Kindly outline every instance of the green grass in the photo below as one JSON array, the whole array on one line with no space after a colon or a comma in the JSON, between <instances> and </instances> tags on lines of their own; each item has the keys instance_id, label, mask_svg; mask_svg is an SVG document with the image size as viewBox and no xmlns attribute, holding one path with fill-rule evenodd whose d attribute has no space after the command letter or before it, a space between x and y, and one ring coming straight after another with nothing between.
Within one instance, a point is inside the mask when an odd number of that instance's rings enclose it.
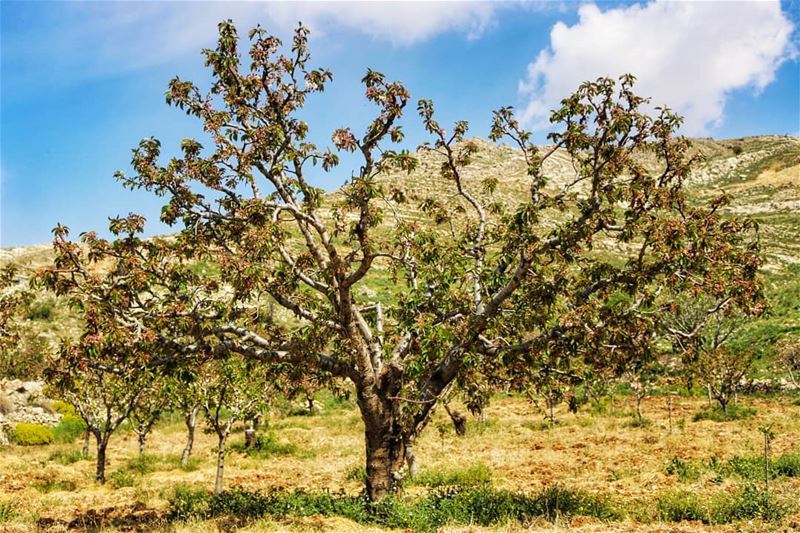
<instances>
[{"instance_id":1,"label":"green grass","mask_svg":"<svg viewBox=\"0 0 800 533\"><path fill-rule=\"evenodd\" d=\"M84 455L80 449L74 448L69 448L67 449L63 449L57 450L49 455L48 460L64 465L72 464L80 461L89 459L88 455Z\"/></svg>"},{"instance_id":2,"label":"green grass","mask_svg":"<svg viewBox=\"0 0 800 533\"><path fill-rule=\"evenodd\" d=\"M13 520L16 516L16 506L10 502L0 502L0 524L9 522Z\"/></svg>"},{"instance_id":3,"label":"green grass","mask_svg":"<svg viewBox=\"0 0 800 533\"><path fill-rule=\"evenodd\" d=\"M319 493L300 491L277 491L262 493L236 488L216 496L194 489L180 487L170 499L170 516L177 519L208 518L227 516L243 519L255 519L267 516L341 516L361 524L416 531L434 531L446 525L468 525L495 526L514 521L524 523L540 516L552 520L561 516L584 515L606 520L616 519L620 516L609 498L558 486L548 487L532 495L492 489L488 487L455 487L435 488L425 496L413 498L388 497L375 504L370 503L363 495L354 496L343 493Z\"/></svg>"},{"instance_id":4,"label":"green grass","mask_svg":"<svg viewBox=\"0 0 800 533\"><path fill-rule=\"evenodd\" d=\"M65 414L58 425L53 428L54 441L61 443L72 443L75 439L84 434L86 428L86 424L81 418L76 416L73 414Z\"/></svg>"},{"instance_id":5,"label":"green grass","mask_svg":"<svg viewBox=\"0 0 800 533\"><path fill-rule=\"evenodd\" d=\"M756 409L752 407L742 405L730 404L725 412L717 405L710 407L705 407L693 415L692 420L696 422L704 420L719 422L724 422L740 420L752 417L756 414Z\"/></svg>"},{"instance_id":6,"label":"green grass","mask_svg":"<svg viewBox=\"0 0 800 533\"><path fill-rule=\"evenodd\" d=\"M277 455L291 455L302 458L314 458L314 453L308 450L303 450L296 445L291 443L279 441L274 432L267 432L269 433L256 435L254 443L251 447L245 447L244 440L233 443L230 447L231 450L253 457L265 459Z\"/></svg>"},{"instance_id":7,"label":"green grass","mask_svg":"<svg viewBox=\"0 0 800 533\"><path fill-rule=\"evenodd\" d=\"M410 482L412 484L425 486L433 488L445 486L453 486L472 487L492 484L492 471L485 465L479 463L461 468L447 469L429 469L423 470L414 478Z\"/></svg>"}]
</instances>

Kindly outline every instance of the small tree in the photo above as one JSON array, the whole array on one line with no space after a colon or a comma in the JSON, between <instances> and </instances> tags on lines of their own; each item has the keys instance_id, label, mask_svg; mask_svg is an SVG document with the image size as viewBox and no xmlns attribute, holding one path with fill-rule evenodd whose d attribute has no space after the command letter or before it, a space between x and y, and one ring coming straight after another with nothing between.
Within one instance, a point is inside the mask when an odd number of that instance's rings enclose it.
<instances>
[{"instance_id":1,"label":"small tree","mask_svg":"<svg viewBox=\"0 0 800 533\"><path fill-rule=\"evenodd\" d=\"M105 483L106 452L110 438L135 407L147 385L146 380L142 378L147 374L137 367L124 367L115 362L113 368L106 366L96 354L113 348L102 348L85 343L92 342L84 336L84 345L67 345L62 348L60 357L53 362L46 372L46 377L49 384L59 397L74 406L76 411L86 424L88 430L96 439L96 479L100 484Z\"/></svg>"},{"instance_id":2,"label":"small tree","mask_svg":"<svg viewBox=\"0 0 800 533\"><path fill-rule=\"evenodd\" d=\"M186 443L181 454L181 465L185 468L188 464L193 448L198 417L203 407L203 383L196 372L184 370L173 379L171 386L173 407L182 415L187 432Z\"/></svg>"},{"instance_id":3,"label":"small tree","mask_svg":"<svg viewBox=\"0 0 800 533\"><path fill-rule=\"evenodd\" d=\"M791 382L796 389L800 389L800 336L790 336L788 335L781 338L775 345L775 352L778 360L787 373Z\"/></svg>"},{"instance_id":4,"label":"small tree","mask_svg":"<svg viewBox=\"0 0 800 533\"><path fill-rule=\"evenodd\" d=\"M203 370L203 393L202 406L206 415L206 421L217 436L217 462L215 484L215 495L223 491L223 477L227 440L236 422L250 419L263 411L266 406L265 392L267 387L263 368L259 368L236 354L210 362Z\"/></svg>"},{"instance_id":5,"label":"small tree","mask_svg":"<svg viewBox=\"0 0 800 533\"><path fill-rule=\"evenodd\" d=\"M22 322L25 311L33 299L31 292L17 287L18 269L13 263L0 268L0 378L12 378L23 377L28 369L29 358L20 356L20 342L25 339L25 329Z\"/></svg>"},{"instance_id":6,"label":"small tree","mask_svg":"<svg viewBox=\"0 0 800 533\"><path fill-rule=\"evenodd\" d=\"M633 391L636 402L636 418L641 423L644 419L641 408L642 402L651 392L654 386L663 372L663 366L656 360L648 360L645 362L632 365L630 369L626 374L627 380L630 386Z\"/></svg>"},{"instance_id":7,"label":"small tree","mask_svg":"<svg viewBox=\"0 0 800 533\"><path fill-rule=\"evenodd\" d=\"M153 375L146 386L128 417L132 430L136 433L139 446L139 455L144 454L147 438L165 410L170 409L173 396L173 391L169 388L167 380L163 376Z\"/></svg>"},{"instance_id":8,"label":"small tree","mask_svg":"<svg viewBox=\"0 0 800 533\"><path fill-rule=\"evenodd\" d=\"M712 398L718 402L724 413L728 413L728 407L731 401L735 401L740 384L748 375L752 368L755 359L753 351L745 349L734 350L728 347L720 347L713 351L704 351L700 353L696 363L698 374L707 386Z\"/></svg>"}]
</instances>

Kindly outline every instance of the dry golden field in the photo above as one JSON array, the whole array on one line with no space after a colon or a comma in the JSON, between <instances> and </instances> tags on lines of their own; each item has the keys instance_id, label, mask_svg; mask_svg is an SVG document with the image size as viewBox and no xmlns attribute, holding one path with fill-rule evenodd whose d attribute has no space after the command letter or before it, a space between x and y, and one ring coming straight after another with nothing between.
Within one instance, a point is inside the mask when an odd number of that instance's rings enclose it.
<instances>
[{"instance_id":1,"label":"dry golden field","mask_svg":"<svg viewBox=\"0 0 800 533\"><path fill-rule=\"evenodd\" d=\"M716 457L719 464L734 456L751 457L763 453L763 436L759 428L773 423L772 457L800 449L800 408L792 398L742 398L742 403L757 409L754 417L730 422L692 421L692 417L706 402L701 398L674 397L673 401L673 431L669 431L667 397L645 399L643 410L652 423L633 428L630 397L618 398L615 411L601 414L559 412L560 423L551 429L525 398L501 396L492 401L485 426L470 418L468 435L457 437L442 412L425 431L416 449L422 473L457 471L472 467L490 473L492 487L530 493L552 484L607 495L629 508L675 490L689 491L703 501L719 493L736 490L746 481L735 475L719 476L707 465L690 481L666 472L674 456L689 464L706 465ZM109 483L100 487L93 481L94 463L90 458L63 465L58 453L78 450L80 443L29 447L13 446L0 450L0 502L12 517L0 525L0 531L58 531L71 530L114 531L382 531L338 517L273 517L248 523L213 520L167 523L169 500L177 484L213 488L215 437L199 432L191 470L180 469L177 459L184 442L183 424L177 419L163 421L149 441L147 472L141 474L131 467L138 453L134 434L124 431L113 437L109 450ZM276 488L355 493L362 488L355 475L363 461L362 423L354 406L328 401L316 416L272 414L268 427L280 443L296 445L285 453L257 459L231 450L226 465L225 486L268 491ZM639 523L632 518L613 521L577 516L551 521L539 518L529 523L510 523L496 529L454 525L446 531L800 531L800 477L779 477L770 481L770 492L793 509L779 521L765 522L748 520L713 526L694 521ZM413 498L430 489L410 483L405 498ZM232 444L242 440L241 431L232 437ZM750 481L761 487L763 480Z\"/></svg>"}]
</instances>

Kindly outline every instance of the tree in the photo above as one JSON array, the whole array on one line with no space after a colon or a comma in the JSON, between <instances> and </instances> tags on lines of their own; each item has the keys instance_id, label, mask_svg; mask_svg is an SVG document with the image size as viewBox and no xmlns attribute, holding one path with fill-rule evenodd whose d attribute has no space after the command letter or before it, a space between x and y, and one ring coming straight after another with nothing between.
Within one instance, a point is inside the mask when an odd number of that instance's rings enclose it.
<instances>
[{"instance_id":1,"label":"tree","mask_svg":"<svg viewBox=\"0 0 800 533\"><path fill-rule=\"evenodd\" d=\"M32 341L26 337L21 319L32 299L32 292L15 288L18 269L14 264L9 264L0 269L0 377L9 378L23 377L27 375L27 364L31 362L32 357L20 355L20 343L24 341ZM40 345L33 348L41 349ZM33 338L34 343L39 339Z\"/></svg>"},{"instance_id":2,"label":"tree","mask_svg":"<svg viewBox=\"0 0 800 533\"><path fill-rule=\"evenodd\" d=\"M187 437L186 444L181 454L181 464L184 468L188 465L193 447L198 416L202 409L203 385L196 371L192 372L184 370L175 377L171 387L170 387L173 392L173 403L174 407L182 415L187 431Z\"/></svg>"},{"instance_id":3,"label":"tree","mask_svg":"<svg viewBox=\"0 0 800 533\"><path fill-rule=\"evenodd\" d=\"M411 153L386 146L404 139L399 121L411 98L405 87L370 69L363 79L366 99L377 106L376 116L359 137L346 127L332 133L334 149L356 154L362 161L338 195L327 196L313 185L315 167L328 172L340 162L336 151L312 145L300 113L307 98L323 90L332 77L329 70L311 68L305 27L297 27L288 56L277 39L259 27L250 32L249 62L242 63L235 26L222 22L216 49L203 51L214 78L208 95L178 77L170 83L166 101L200 120L213 145L207 149L191 138L181 142L182 155L160 165L161 142L145 138L133 152L134 176L117 175L127 187L149 189L167 200L160 219L181 229L167 245L180 257L217 264L227 290L209 291L205 280L181 273L177 297L158 293L167 303L138 302L137 314L146 330L157 334L174 359L201 352L218 358L235 352L251 360L286 365L352 380L365 429L367 495L376 501L400 488L406 448L426 426L441 397L461 377L478 368L506 373L544 355L573 358L604 350L629 355L651 352L652 330L660 326L666 286L676 293L694 291L752 311L762 305L757 272L760 261L752 223L719 216L724 197L702 207L687 203L682 187L693 163L688 141L673 135L682 120L665 108L651 116L642 110L647 100L634 95L632 76L584 83L553 114L552 148L541 153L507 107L495 112L491 140L506 139L517 146L526 162L530 193L517 204L493 194L505 176L490 176L477 183L464 174L479 146L467 140L468 123L458 121L449 133L435 120L433 102L421 99L416 108L432 141L420 148L438 159L440 187L429 196L404 185L397 172L413 172L418 161ZM572 158L576 176L564 183L549 184L541 164L559 149ZM379 308L358 289L389 272L398 287ZM400 216L398 209L412 202L432 223L427 225ZM627 305L604 305L610 295L621 292L629 297ZM276 319L264 310L275 304L292 318ZM157 270L146 267L154 283L165 285ZM625 252L608 252L610 242ZM443 191L450 191L450 204L443 202Z\"/></svg>"},{"instance_id":4,"label":"tree","mask_svg":"<svg viewBox=\"0 0 800 533\"><path fill-rule=\"evenodd\" d=\"M111 225L112 233L127 235L112 242L99 239L92 233L83 234L84 247L67 240L68 229L59 225L54 231L55 264L38 272L32 281L66 297L71 305L80 312L84 326L78 342L63 340L59 356L51 362L45 373L49 386L68 403L72 404L87 426L87 431L95 437L97 449L96 480L105 483L106 450L111 436L144 398L153 381L152 355L169 347L165 344L157 344L158 337L154 331L146 329L140 317L143 310L163 301L156 295L158 285L151 283L139 261L151 266L164 259L159 242L144 243L134 236L144 221L140 217L132 216L126 219L113 219ZM168 292L170 301L180 297L180 290ZM144 444L147 428L140 433L140 446ZM159 279L171 279L163 268ZM165 260L160 266L171 265L171 260ZM169 272L174 274L177 270L171 266ZM161 398L153 398L155 405Z\"/></svg>"},{"instance_id":5,"label":"tree","mask_svg":"<svg viewBox=\"0 0 800 533\"><path fill-rule=\"evenodd\" d=\"M266 381L262 368L253 368L253 363L234 355L209 362L203 372L203 395L202 406L206 415L206 420L218 438L215 494L221 493L223 488L224 462L226 451L226 443L235 423L239 421L250 419L263 411L266 406Z\"/></svg>"},{"instance_id":6,"label":"tree","mask_svg":"<svg viewBox=\"0 0 800 533\"><path fill-rule=\"evenodd\" d=\"M776 344L775 348L778 359L788 374L791 382L796 389L800 389L800 337L787 335L781 338Z\"/></svg>"},{"instance_id":7,"label":"tree","mask_svg":"<svg viewBox=\"0 0 800 533\"><path fill-rule=\"evenodd\" d=\"M739 387L743 379L747 377L752 368L755 359L753 351L745 349L735 350L725 346L712 351L702 351L696 363L699 375L708 388L710 396L717 401L723 412L727 414L729 403L736 398Z\"/></svg>"},{"instance_id":8,"label":"tree","mask_svg":"<svg viewBox=\"0 0 800 533\"><path fill-rule=\"evenodd\" d=\"M167 379L158 375L152 375L128 417L132 429L137 436L139 447L139 455L144 454L147 438L165 410L170 408L174 392L169 388Z\"/></svg>"},{"instance_id":9,"label":"tree","mask_svg":"<svg viewBox=\"0 0 800 533\"><path fill-rule=\"evenodd\" d=\"M141 377L147 374L131 367L126 368L114 361L115 371L99 369L102 365L96 355L97 350L105 351L109 349L85 343L90 342L85 336L83 345L68 345L63 347L60 355L47 370L46 377L51 388L65 401L74 406L76 411L86 424L88 430L96 439L96 480L101 484L105 482L106 453L110 437L130 414L139 400L146 383Z\"/></svg>"}]
</instances>

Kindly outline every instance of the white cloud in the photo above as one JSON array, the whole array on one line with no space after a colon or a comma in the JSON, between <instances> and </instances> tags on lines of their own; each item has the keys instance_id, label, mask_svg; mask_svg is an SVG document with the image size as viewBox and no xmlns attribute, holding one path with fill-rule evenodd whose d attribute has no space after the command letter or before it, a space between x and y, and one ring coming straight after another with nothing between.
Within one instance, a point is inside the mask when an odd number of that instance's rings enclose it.
<instances>
[{"instance_id":1,"label":"white cloud","mask_svg":"<svg viewBox=\"0 0 800 533\"><path fill-rule=\"evenodd\" d=\"M437 35L448 32L464 33L468 39L476 39L494 23L494 13L501 4L494 2L473 2L438 1L418 2L378 1L363 2L287 2L271 4L267 11L269 17L280 24L295 23L300 19L312 29L324 32L332 28L341 27L365 34L377 40L390 42L395 45L408 45L427 40Z\"/></svg>"},{"instance_id":2,"label":"white cloud","mask_svg":"<svg viewBox=\"0 0 800 533\"><path fill-rule=\"evenodd\" d=\"M794 53L790 43L792 25L782 12L778 2L686 2L656 1L645 5L636 5L602 11L594 4L580 6L578 23L570 26L558 21L551 30L549 48L542 51L528 67L527 77L520 84L520 92L528 100L522 116L528 124L543 126L554 107L583 81L601 76L616 77L624 73L633 73L638 79L636 94L652 97L654 105L666 105L686 116L683 131L687 134L700 134L723 121L726 97L734 89L749 88L759 91L771 82L779 65Z\"/></svg>"}]
</instances>

